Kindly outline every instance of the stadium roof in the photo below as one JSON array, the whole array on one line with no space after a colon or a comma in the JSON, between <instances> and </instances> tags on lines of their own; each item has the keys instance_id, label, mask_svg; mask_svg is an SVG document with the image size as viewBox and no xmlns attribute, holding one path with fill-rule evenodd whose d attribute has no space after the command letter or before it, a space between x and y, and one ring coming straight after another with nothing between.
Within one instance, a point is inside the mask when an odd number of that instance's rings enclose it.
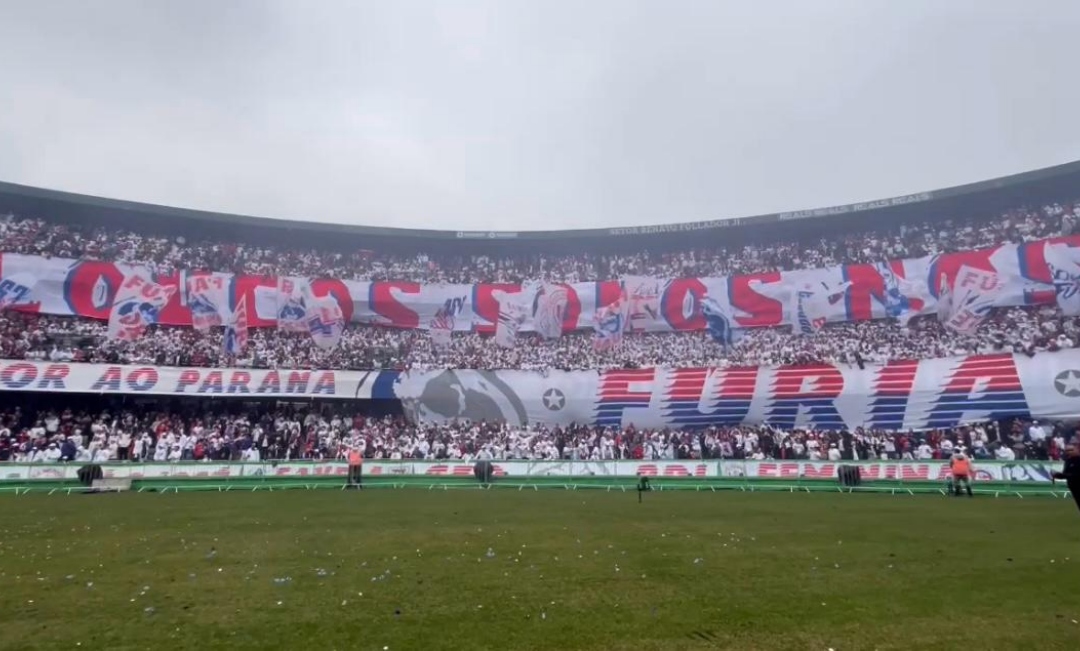
<instances>
[{"instance_id":1,"label":"stadium roof","mask_svg":"<svg viewBox=\"0 0 1080 651\"><path fill-rule=\"evenodd\" d=\"M231 231L270 231L359 237L381 243L423 240L498 243L571 240L597 243L601 240L641 241L645 235L650 240L700 236L710 233L744 231L746 227L784 224L786 229L813 219L813 223L829 221L829 217L845 217L844 221L909 217L916 211L931 219L934 213L955 213L1032 204L1043 199L1080 197L1080 160L1052 167L970 184L859 203L745 217L721 218L672 224L551 231L454 231L332 224L219 213L105 198L0 182L0 209L20 215L60 220L131 225L134 221L151 228L167 224L172 229L183 226L189 229L224 227ZM1071 191L1078 196L1060 196Z\"/></svg>"}]
</instances>

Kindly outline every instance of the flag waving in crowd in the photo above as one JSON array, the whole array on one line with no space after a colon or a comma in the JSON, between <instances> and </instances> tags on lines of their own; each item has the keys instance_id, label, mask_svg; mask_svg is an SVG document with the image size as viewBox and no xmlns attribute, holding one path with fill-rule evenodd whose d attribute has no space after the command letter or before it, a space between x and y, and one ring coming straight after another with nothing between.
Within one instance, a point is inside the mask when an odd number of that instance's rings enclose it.
<instances>
[{"instance_id":1,"label":"flag waving in crowd","mask_svg":"<svg viewBox=\"0 0 1080 651\"><path fill-rule=\"evenodd\" d=\"M247 305L246 296L241 296L226 325L224 340L224 353L236 356L243 354L247 348L249 335Z\"/></svg>"},{"instance_id":2,"label":"flag waving in crowd","mask_svg":"<svg viewBox=\"0 0 1080 651\"><path fill-rule=\"evenodd\" d=\"M939 318L945 327L962 334L973 334L995 306L1002 287L996 273L979 269L964 265L958 270L951 284L944 275L941 280L941 289L939 297Z\"/></svg>"},{"instance_id":3,"label":"flag waving in crowd","mask_svg":"<svg viewBox=\"0 0 1080 651\"><path fill-rule=\"evenodd\" d=\"M660 301L663 283L660 279L648 276L626 276L620 282L629 302L627 312L629 321L626 327L627 331L637 330L644 331L660 317Z\"/></svg>"},{"instance_id":4,"label":"flag waving in crowd","mask_svg":"<svg viewBox=\"0 0 1080 651\"><path fill-rule=\"evenodd\" d=\"M313 307L309 280L304 278L290 277L280 277L278 281L277 302L277 326L279 330L294 332L309 332L308 318Z\"/></svg>"},{"instance_id":5,"label":"flag waving in crowd","mask_svg":"<svg viewBox=\"0 0 1080 651\"><path fill-rule=\"evenodd\" d=\"M521 303L521 296L505 292L499 302L499 310L494 339L496 344L505 348L513 348L516 344L516 339L519 331L527 316L526 308Z\"/></svg>"},{"instance_id":6,"label":"flag waving in crowd","mask_svg":"<svg viewBox=\"0 0 1080 651\"><path fill-rule=\"evenodd\" d=\"M733 317L716 299L706 296L702 301L702 310L710 336L725 349L734 346L742 337L744 333L743 329L737 326Z\"/></svg>"},{"instance_id":7,"label":"flag waving in crowd","mask_svg":"<svg viewBox=\"0 0 1080 651\"><path fill-rule=\"evenodd\" d=\"M906 327L915 314L910 298L914 293L913 283L901 278L895 273L887 262L882 262L874 265L883 281L884 289L884 304L887 317L897 319L902 327Z\"/></svg>"},{"instance_id":8,"label":"flag waving in crowd","mask_svg":"<svg viewBox=\"0 0 1080 651\"><path fill-rule=\"evenodd\" d=\"M429 324L429 336L433 345L438 348L444 349L450 347L452 340L452 333L456 324L456 318L448 302L439 308Z\"/></svg>"},{"instance_id":9,"label":"flag waving in crowd","mask_svg":"<svg viewBox=\"0 0 1080 651\"><path fill-rule=\"evenodd\" d=\"M28 274L21 274L17 273L9 277L0 278L0 311L12 307L20 305L24 305L30 302L30 296L36 282L34 277Z\"/></svg>"},{"instance_id":10,"label":"flag waving in crowd","mask_svg":"<svg viewBox=\"0 0 1080 651\"><path fill-rule=\"evenodd\" d=\"M563 331L565 310L569 301L567 289L559 285L548 283L544 283L537 288L533 301L533 328L546 339L557 339L561 336Z\"/></svg>"},{"instance_id":11,"label":"flag waving in crowd","mask_svg":"<svg viewBox=\"0 0 1080 651\"><path fill-rule=\"evenodd\" d=\"M228 318L228 306L230 298L232 275L223 273L198 272L189 274L183 272L181 287L181 303L187 305L191 312L192 324L194 328L205 331L215 326L224 325Z\"/></svg>"},{"instance_id":12,"label":"flag waving in crowd","mask_svg":"<svg viewBox=\"0 0 1080 651\"><path fill-rule=\"evenodd\" d=\"M822 281L819 286L808 283L800 287L794 288L791 294L791 322L794 334L807 335L816 333L825 325L830 306L842 300L848 288L853 284L849 281L845 281L836 287L830 287Z\"/></svg>"},{"instance_id":13,"label":"flag waving in crowd","mask_svg":"<svg viewBox=\"0 0 1080 651\"><path fill-rule=\"evenodd\" d=\"M337 300L332 294L315 298L309 296L310 313L307 319L307 325L313 341L319 348L328 349L336 347L340 341L344 330L344 315Z\"/></svg>"},{"instance_id":14,"label":"flag waving in crowd","mask_svg":"<svg viewBox=\"0 0 1080 651\"><path fill-rule=\"evenodd\" d=\"M146 328L157 323L160 312L166 305L177 288L173 286L162 286L152 280L148 272L141 268L133 268L125 277L114 297L110 311L107 334L110 340L134 341L143 335Z\"/></svg>"},{"instance_id":15,"label":"flag waving in crowd","mask_svg":"<svg viewBox=\"0 0 1080 651\"><path fill-rule=\"evenodd\" d=\"M1075 316L1080 315L1080 250L1063 243L1052 244L1048 242L1044 246L1044 258L1050 271L1057 304L1065 316Z\"/></svg>"},{"instance_id":16,"label":"flag waving in crowd","mask_svg":"<svg viewBox=\"0 0 1080 651\"><path fill-rule=\"evenodd\" d=\"M615 302L596 311L596 318L594 326L593 345L594 349L600 351L613 349L620 345L627 326L629 303L624 291Z\"/></svg>"}]
</instances>

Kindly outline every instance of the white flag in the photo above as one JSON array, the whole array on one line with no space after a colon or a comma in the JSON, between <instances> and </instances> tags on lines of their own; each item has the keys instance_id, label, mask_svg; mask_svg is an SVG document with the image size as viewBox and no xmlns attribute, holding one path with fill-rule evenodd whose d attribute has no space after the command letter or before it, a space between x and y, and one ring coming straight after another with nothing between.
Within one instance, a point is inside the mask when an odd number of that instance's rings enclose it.
<instances>
[{"instance_id":1,"label":"white flag","mask_svg":"<svg viewBox=\"0 0 1080 651\"><path fill-rule=\"evenodd\" d=\"M320 297L308 296L309 314L307 318L307 326L313 341L320 349L331 349L337 346L342 337L344 328L344 315L336 298L332 294Z\"/></svg>"},{"instance_id":2,"label":"white flag","mask_svg":"<svg viewBox=\"0 0 1080 651\"><path fill-rule=\"evenodd\" d=\"M545 283L537 289L533 302L533 321L534 329L546 339L557 339L562 336L566 308L569 302L569 295L566 288L560 285Z\"/></svg>"},{"instance_id":3,"label":"white flag","mask_svg":"<svg viewBox=\"0 0 1080 651\"><path fill-rule=\"evenodd\" d=\"M183 282L181 286L182 304L186 304L191 312L192 324L195 329L204 331L216 326L224 325L231 319L228 308L232 279L232 274L210 272L182 273Z\"/></svg>"},{"instance_id":4,"label":"white flag","mask_svg":"<svg viewBox=\"0 0 1080 651\"><path fill-rule=\"evenodd\" d=\"M1065 316L1075 316L1080 315L1080 249L1069 246L1063 243L1052 244L1048 242L1044 246L1044 258L1049 268L1058 306Z\"/></svg>"},{"instance_id":5,"label":"white flag","mask_svg":"<svg viewBox=\"0 0 1080 651\"><path fill-rule=\"evenodd\" d=\"M945 327L962 334L973 334L995 305L1002 290L1002 285L996 273L963 265L958 271L949 289L947 282L942 292L943 300L939 297L939 318L943 312L946 317L944 323Z\"/></svg>"},{"instance_id":6,"label":"white flag","mask_svg":"<svg viewBox=\"0 0 1080 651\"><path fill-rule=\"evenodd\" d=\"M848 288L852 285L851 281L846 281L835 287L831 287L824 282L817 284L806 283L793 289L790 296L790 316L794 334L809 335L817 332L825 325L829 311L829 306L843 299Z\"/></svg>"},{"instance_id":7,"label":"white flag","mask_svg":"<svg viewBox=\"0 0 1080 651\"><path fill-rule=\"evenodd\" d=\"M160 311L165 307L176 290L175 286L162 286L152 280L150 274L143 269L136 268L129 271L117 291L111 306L107 332L108 339L130 341L138 339L144 333L148 326L158 323Z\"/></svg>"},{"instance_id":8,"label":"white flag","mask_svg":"<svg viewBox=\"0 0 1080 651\"><path fill-rule=\"evenodd\" d=\"M628 322L625 330L646 331L660 318L660 300L664 282L655 277L647 276L629 276L622 278L621 282L623 291L628 299Z\"/></svg>"},{"instance_id":9,"label":"white flag","mask_svg":"<svg viewBox=\"0 0 1080 651\"><path fill-rule=\"evenodd\" d=\"M428 331L431 342L435 347L444 349L450 347L452 343L452 333L454 329L456 320L455 316L449 307L444 305L444 307L439 308L429 325Z\"/></svg>"},{"instance_id":10,"label":"white flag","mask_svg":"<svg viewBox=\"0 0 1080 651\"><path fill-rule=\"evenodd\" d=\"M499 314L494 337L496 344L502 347L511 348L515 347L517 334L527 314L526 308L520 302L520 296L512 294L505 293L499 301Z\"/></svg>"},{"instance_id":11,"label":"white flag","mask_svg":"<svg viewBox=\"0 0 1080 651\"><path fill-rule=\"evenodd\" d=\"M312 315L314 298L311 293L309 281L305 278L289 277L278 277L277 304L277 328L284 331L295 332L309 332L308 318Z\"/></svg>"}]
</instances>

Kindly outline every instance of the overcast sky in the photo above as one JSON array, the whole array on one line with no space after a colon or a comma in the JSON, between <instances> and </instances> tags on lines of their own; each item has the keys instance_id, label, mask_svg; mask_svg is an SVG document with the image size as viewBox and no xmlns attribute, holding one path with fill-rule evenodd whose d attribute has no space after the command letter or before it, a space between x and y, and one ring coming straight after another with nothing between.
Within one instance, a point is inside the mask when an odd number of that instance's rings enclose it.
<instances>
[{"instance_id":1,"label":"overcast sky","mask_svg":"<svg viewBox=\"0 0 1080 651\"><path fill-rule=\"evenodd\" d=\"M0 180L100 195L211 210L319 221L467 230L525 230L695 221L832 205L918 192L1080 159L1080 2L1073 0L765 0L724 1L530 0L348 2L263 0L0 0Z\"/></svg>"}]
</instances>

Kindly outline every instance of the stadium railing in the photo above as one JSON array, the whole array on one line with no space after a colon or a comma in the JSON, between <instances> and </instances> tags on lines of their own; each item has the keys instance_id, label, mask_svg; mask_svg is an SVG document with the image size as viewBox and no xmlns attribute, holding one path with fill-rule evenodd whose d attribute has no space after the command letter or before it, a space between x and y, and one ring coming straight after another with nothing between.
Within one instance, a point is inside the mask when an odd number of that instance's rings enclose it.
<instances>
[{"instance_id":1,"label":"stadium railing","mask_svg":"<svg viewBox=\"0 0 1080 651\"><path fill-rule=\"evenodd\" d=\"M835 492L871 492L895 494L947 493L951 477L947 462L940 460L898 461L860 461L750 460L538 461L494 460L494 481L484 486L474 478L474 462L462 460L369 460L363 465L364 488L397 488L412 487L430 489L475 488L546 489L636 491L640 476L650 477L651 490ZM117 462L100 464L103 478L129 480L134 492L174 492L190 490L220 490L344 489L349 469L344 461L299 461L225 462ZM1065 486L1050 482L1055 463L1043 461L989 462L976 463L973 490L978 494L996 496L1069 496ZM82 490L77 471L86 464L0 463L0 492L19 494L33 492L70 493ZM841 467L857 468L857 478L854 471L845 471L848 481L840 481Z\"/></svg>"}]
</instances>

